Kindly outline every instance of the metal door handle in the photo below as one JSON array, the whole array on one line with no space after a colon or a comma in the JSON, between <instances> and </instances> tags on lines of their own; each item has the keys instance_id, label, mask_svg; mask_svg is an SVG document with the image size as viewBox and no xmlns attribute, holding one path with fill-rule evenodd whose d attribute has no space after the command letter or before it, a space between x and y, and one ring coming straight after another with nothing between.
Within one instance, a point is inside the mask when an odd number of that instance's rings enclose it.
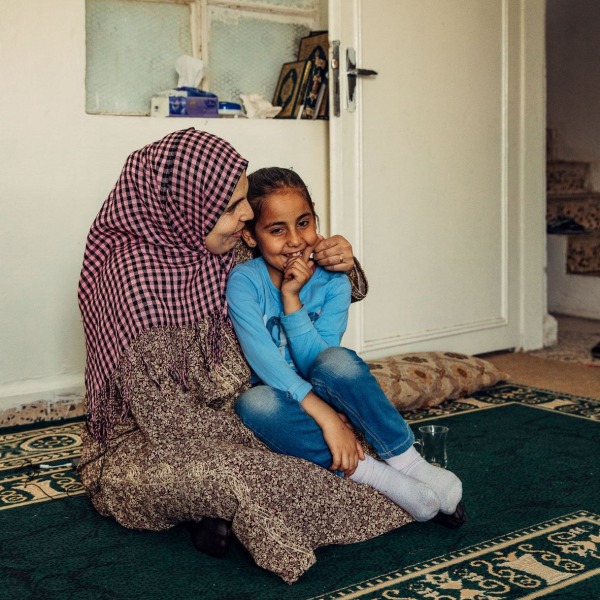
<instances>
[{"instance_id":1,"label":"metal door handle","mask_svg":"<svg viewBox=\"0 0 600 600\"><path fill-rule=\"evenodd\" d=\"M355 109L355 101L356 77L369 77L377 75L377 71L369 69L356 68L355 50L352 48L347 48L346 54L348 86L348 92L347 105L348 111L353 112ZM340 94L339 71L340 63L339 56L340 44L339 40L331 41L332 49L332 59L331 63L332 73L333 97L333 116L340 117Z\"/></svg>"},{"instance_id":2,"label":"metal door handle","mask_svg":"<svg viewBox=\"0 0 600 600\"><path fill-rule=\"evenodd\" d=\"M355 101L356 77L370 77L379 74L375 70L359 68L356 67L356 56L354 48L347 48L346 55L348 86L348 110L351 112L355 110Z\"/></svg>"},{"instance_id":3,"label":"metal door handle","mask_svg":"<svg viewBox=\"0 0 600 600\"><path fill-rule=\"evenodd\" d=\"M354 68L356 69L351 69L347 71L348 76L373 76L378 74L378 72L373 70L368 69Z\"/></svg>"}]
</instances>

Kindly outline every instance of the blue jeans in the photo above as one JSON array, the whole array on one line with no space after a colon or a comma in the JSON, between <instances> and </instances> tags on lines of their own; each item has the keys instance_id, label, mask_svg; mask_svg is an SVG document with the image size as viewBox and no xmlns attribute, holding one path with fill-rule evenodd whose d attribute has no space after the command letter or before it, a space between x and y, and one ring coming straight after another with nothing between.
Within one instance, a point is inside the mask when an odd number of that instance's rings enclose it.
<instances>
[{"instance_id":1,"label":"blue jeans","mask_svg":"<svg viewBox=\"0 0 600 600\"><path fill-rule=\"evenodd\" d=\"M396 408L390 403L364 361L353 351L340 347L330 347L321 352L312 366L308 378L315 393L337 411L345 414L356 429L361 431L380 457L384 459L401 454L411 447L414 441L414 434ZM266 444L274 451L308 460L328 469L332 462L332 456L326 443L321 429L314 419L305 412L301 405L285 392L263 385L259 385L249 389L238 398L234 407L243 422Z\"/></svg>"}]
</instances>

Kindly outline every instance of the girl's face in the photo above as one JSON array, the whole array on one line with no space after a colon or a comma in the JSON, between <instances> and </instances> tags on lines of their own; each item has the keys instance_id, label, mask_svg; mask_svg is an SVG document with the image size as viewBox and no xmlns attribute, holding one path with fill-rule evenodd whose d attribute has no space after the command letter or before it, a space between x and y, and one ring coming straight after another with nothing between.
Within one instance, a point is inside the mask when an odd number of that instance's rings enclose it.
<instances>
[{"instance_id":1,"label":"girl's face","mask_svg":"<svg viewBox=\"0 0 600 600\"><path fill-rule=\"evenodd\" d=\"M252 219L254 215L252 210L247 200L248 182L246 174L244 170L228 204L213 228L208 234L205 239L205 245L209 252L218 255L224 254L233 249L238 241L241 237L245 221Z\"/></svg>"},{"instance_id":2,"label":"girl's face","mask_svg":"<svg viewBox=\"0 0 600 600\"><path fill-rule=\"evenodd\" d=\"M303 195L292 189L288 189L270 195L265 199L253 233L244 228L243 237L250 247L258 247L273 281L280 281L287 262L290 258L301 255L306 248L314 246L318 241L316 218L310 205Z\"/></svg>"}]
</instances>

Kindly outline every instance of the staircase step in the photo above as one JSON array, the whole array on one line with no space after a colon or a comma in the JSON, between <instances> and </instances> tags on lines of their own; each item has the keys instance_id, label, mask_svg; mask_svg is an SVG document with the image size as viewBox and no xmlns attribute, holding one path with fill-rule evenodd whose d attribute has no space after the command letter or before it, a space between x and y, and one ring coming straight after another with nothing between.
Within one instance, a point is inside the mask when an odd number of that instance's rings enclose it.
<instances>
[{"instance_id":1,"label":"staircase step","mask_svg":"<svg viewBox=\"0 0 600 600\"><path fill-rule=\"evenodd\" d=\"M589 162L571 161L547 161L546 171L547 183L547 193L552 194L579 193L591 191L590 183L591 169Z\"/></svg>"},{"instance_id":2,"label":"staircase step","mask_svg":"<svg viewBox=\"0 0 600 600\"><path fill-rule=\"evenodd\" d=\"M568 235L567 254L567 273L576 274L591 274L600 271L600 232L575 235Z\"/></svg>"},{"instance_id":3,"label":"staircase step","mask_svg":"<svg viewBox=\"0 0 600 600\"><path fill-rule=\"evenodd\" d=\"M600 271L590 271L590 272L579 274L583 277L597 278L600 279Z\"/></svg>"},{"instance_id":4,"label":"staircase step","mask_svg":"<svg viewBox=\"0 0 600 600\"><path fill-rule=\"evenodd\" d=\"M548 194L547 198L546 217L548 223L563 218L571 218L589 231L600 230L600 192L579 192L581 193L563 194Z\"/></svg>"}]
</instances>

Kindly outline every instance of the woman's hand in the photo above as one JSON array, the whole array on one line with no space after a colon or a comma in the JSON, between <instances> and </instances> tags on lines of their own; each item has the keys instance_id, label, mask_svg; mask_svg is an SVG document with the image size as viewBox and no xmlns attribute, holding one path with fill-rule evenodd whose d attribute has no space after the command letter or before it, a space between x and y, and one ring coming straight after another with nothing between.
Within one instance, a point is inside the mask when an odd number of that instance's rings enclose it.
<instances>
[{"instance_id":1,"label":"woman's hand","mask_svg":"<svg viewBox=\"0 0 600 600\"><path fill-rule=\"evenodd\" d=\"M320 235L319 240L314 248L313 257L317 264L327 270L331 271L350 272L354 267L354 258L351 244L342 236L335 235L327 239Z\"/></svg>"}]
</instances>

